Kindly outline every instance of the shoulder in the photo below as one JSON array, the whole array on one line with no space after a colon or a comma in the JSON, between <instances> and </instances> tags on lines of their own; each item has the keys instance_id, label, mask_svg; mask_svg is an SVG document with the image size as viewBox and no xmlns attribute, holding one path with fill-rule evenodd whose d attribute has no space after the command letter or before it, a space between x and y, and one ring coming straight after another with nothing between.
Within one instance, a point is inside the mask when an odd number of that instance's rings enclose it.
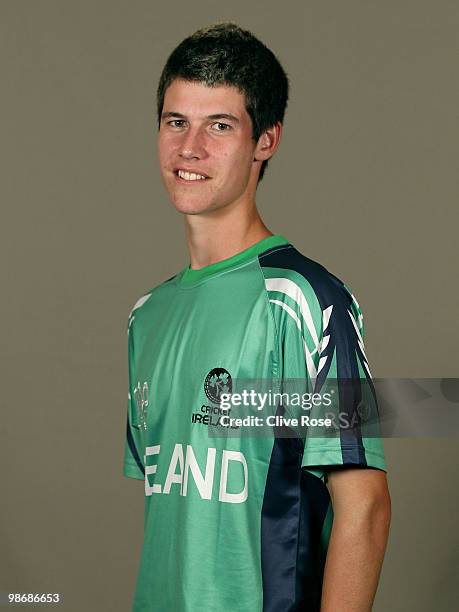
<instances>
[{"instance_id":1,"label":"shoulder","mask_svg":"<svg viewBox=\"0 0 459 612\"><path fill-rule=\"evenodd\" d=\"M310 305L317 305L322 312L329 306L352 308L359 308L358 303L349 286L340 278L329 270L325 266L301 253L292 244L275 248L260 254L259 261L265 280L266 289L270 292L277 292L288 296L296 301L304 299Z\"/></svg>"},{"instance_id":2,"label":"shoulder","mask_svg":"<svg viewBox=\"0 0 459 612\"><path fill-rule=\"evenodd\" d=\"M144 313L146 313L155 301L155 298L161 299L162 297L166 297L166 294L172 289L174 280L178 275L177 273L171 277L161 282L141 295L140 297L136 298L129 311L128 318L128 332L135 318L142 317Z\"/></svg>"}]
</instances>

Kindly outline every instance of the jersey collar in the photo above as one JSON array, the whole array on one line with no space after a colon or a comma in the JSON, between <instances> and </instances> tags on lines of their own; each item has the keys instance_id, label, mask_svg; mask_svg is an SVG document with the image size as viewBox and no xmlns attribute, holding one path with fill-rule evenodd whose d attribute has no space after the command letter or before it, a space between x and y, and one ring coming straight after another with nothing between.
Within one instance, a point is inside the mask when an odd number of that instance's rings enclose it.
<instances>
[{"instance_id":1,"label":"jersey collar","mask_svg":"<svg viewBox=\"0 0 459 612\"><path fill-rule=\"evenodd\" d=\"M182 285L191 285L217 273L228 270L254 258L263 252L274 247L290 243L285 237L279 234L275 234L267 237L261 240L244 250L230 257L204 267L197 269L192 269L189 264L179 275L178 282Z\"/></svg>"}]
</instances>

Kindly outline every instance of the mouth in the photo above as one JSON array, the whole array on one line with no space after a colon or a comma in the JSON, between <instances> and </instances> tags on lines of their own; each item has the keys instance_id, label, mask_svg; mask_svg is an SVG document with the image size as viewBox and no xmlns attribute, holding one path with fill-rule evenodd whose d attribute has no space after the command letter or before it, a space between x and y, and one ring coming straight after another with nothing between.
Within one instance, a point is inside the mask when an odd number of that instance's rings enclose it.
<instances>
[{"instance_id":1,"label":"mouth","mask_svg":"<svg viewBox=\"0 0 459 612\"><path fill-rule=\"evenodd\" d=\"M212 178L206 175L187 171L179 169L175 169L173 173L177 181L182 184L191 184L195 185L206 182Z\"/></svg>"}]
</instances>

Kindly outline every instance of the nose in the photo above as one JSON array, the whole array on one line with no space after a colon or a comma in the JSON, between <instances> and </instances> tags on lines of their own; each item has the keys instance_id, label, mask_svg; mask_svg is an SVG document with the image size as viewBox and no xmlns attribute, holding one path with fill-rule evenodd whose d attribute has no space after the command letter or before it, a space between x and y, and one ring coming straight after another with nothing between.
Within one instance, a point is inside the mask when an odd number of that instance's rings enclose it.
<instances>
[{"instance_id":1,"label":"nose","mask_svg":"<svg viewBox=\"0 0 459 612\"><path fill-rule=\"evenodd\" d=\"M179 148L179 155L185 159L202 159L205 155L205 149L203 140L203 136L198 129L189 128L183 135Z\"/></svg>"}]
</instances>

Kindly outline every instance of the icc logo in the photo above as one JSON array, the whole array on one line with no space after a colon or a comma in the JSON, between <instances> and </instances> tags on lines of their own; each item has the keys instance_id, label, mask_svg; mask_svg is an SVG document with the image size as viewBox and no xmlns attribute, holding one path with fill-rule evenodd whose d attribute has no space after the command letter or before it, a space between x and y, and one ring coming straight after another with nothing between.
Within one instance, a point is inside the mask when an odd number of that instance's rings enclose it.
<instances>
[{"instance_id":1,"label":"icc logo","mask_svg":"<svg viewBox=\"0 0 459 612\"><path fill-rule=\"evenodd\" d=\"M144 382L142 386L140 382L138 382L136 387L134 390L134 397L137 410L137 414L139 422L139 426L144 429L148 428L147 427L147 413L149 390L147 382Z\"/></svg>"}]
</instances>

